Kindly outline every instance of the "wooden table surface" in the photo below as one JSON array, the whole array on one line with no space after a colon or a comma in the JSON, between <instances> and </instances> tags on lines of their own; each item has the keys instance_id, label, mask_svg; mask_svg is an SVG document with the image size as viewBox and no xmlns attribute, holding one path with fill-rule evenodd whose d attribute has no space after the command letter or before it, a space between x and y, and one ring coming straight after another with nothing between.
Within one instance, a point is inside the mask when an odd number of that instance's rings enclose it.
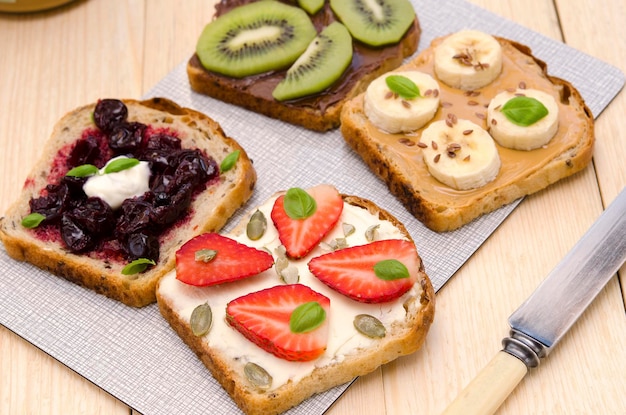
<instances>
[{"instance_id":1,"label":"wooden table surface","mask_svg":"<svg viewBox=\"0 0 626 415\"><path fill-rule=\"evenodd\" d=\"M402 358L358 380L331 409L328 414L438 414L501 347L499 342L508 332L507 318L561 259L626 184L626 92L622 91L597 120L593 163L582 172L526 199L438 294L436 317L424 347L416 354ZM213 14L212 0L79 0L53 11L22 15L0 14L0 212L4 212L16 194L57 119L69 110L102 97L139 98L192 53L198 34ZM626 358L625 267L621 268L621 279L614 277L585 314L541 365L527 376L497 413L503 414L626 414ZM0 414L129 414L133 410L0 325ZM561 41L626 71L626 17L622 0L607 0L600 3L582 0L470 0L476 4L556 40Z\"/></svg>"}]
</instances>

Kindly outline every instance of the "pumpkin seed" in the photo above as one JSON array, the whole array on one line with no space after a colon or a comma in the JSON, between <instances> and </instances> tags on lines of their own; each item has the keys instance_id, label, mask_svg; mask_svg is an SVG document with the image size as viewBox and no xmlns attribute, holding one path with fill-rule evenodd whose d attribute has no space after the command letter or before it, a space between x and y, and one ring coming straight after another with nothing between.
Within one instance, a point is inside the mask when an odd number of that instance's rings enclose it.
<instances>
[{"instance_id":1,"label":"pumpkin seed","mask_svg":"<svg viewBox=\"0 0 626 415\"><path fill-rule=\"evenodd\" d=\"M190 318L190 324L193 334L197 336L203 336L208 333L211 327L212 321L212 312L210 307L208 303L204 303L196 307L193 311Z\"/></svg>"},{"instance_id":2,"label":"pumpkin seed","mask_svg":"<svg viewBox=\"0 0 626 415\"><path fill-rule=\"evenodd\" d=\"M278 276L282 278L281 272L289 266L289 262L286 257L277 257L275 261L275 270Z\"/></svg>"},{"instance_id":3,"label":"pumpkin seed","mask_svg":"<svg viewBox=\"0 0 626 415\"><path fill-rule=\"evenodd\" d=\"M365 232L365 236L368 242L372 242L377 239L378 235L378 229L380 225L376 224L371 226L367 228Z\"/></svg>"},{"instance_id":4,"label":"pumpkin seed","mask_svg":"<svg viewBox=\"0 0 626 415\"><path fill-rule=\"evenodd\" d=\"M261 238L264 234L266 230L267 226L267 221L265 215L260 210L256 210L248 222L246 231L249 239L253 240L257 240Z\"/></svg>"},{"instance_id":5,"label":"pumpkin seed","mask_svg":"<svg viewBox=\"0 0 626 415\"><path fill-rule=\"evenodd\" d=\"M194 255L194 258L196 262L203 262L207 263L213 260L217 254L218 253L216 250L208 249L201 249L197 251L196 251Z\"/></svg>"},{"instance_id":6,"label":"pumpkin seed","mask_svg":"<svg viewBox=\"0 0 626 415\"><path fill-rule=\"evenodd\" d=\"M342 223L342 227L345 238L351 235L355 232L356 229L354 225L346 223Z\"/></svg>"},{"instance_id":7,"label":"pumpkin seed","mask_svg":"<svg viewBox=\"0 0 626 415\"><path fill-rule=\"evenodd\" d=\"M244 371L246 376L251 383L256 387L262 390L266 390L270 388L273 380L271 376L265 369L258 365L252 362L248 362L244 367Z\"/></svg>"},{"instance_id":8,"label":"pumpkin seed","mask_svg":"<svg viewBox=\"0 0 626 415\"><path fill-rule=\"evenodd\" d=\"M383 324L376 318L370 315L366 314L358 314L354 319L353 323L355 328L361 333L368 337L373 338L383 338L386 334L386 330Z\"/></svg>"},{"instance_id":9,"label":"pumpkin seed","mask_svg":"<svg viewBox=\"0 0 626 415\"><path fill-rule=\"evenodd\" d=\"M299 275L297 267L293 266L288 266L280 271L280 276L283 281L287 284L295 284L299 282Z\"/></svg>"},{"instance_id":10,"label":"pumpkin seed","mask_svg":"<svg viewBox=\"0 0 626 415\"><path fill-rule=\"evenodd\" d=\"M275 254L279 257L285 257L286 255L286 248L284 245L280 245L275 248Z\"/></svg>"},{"instance_id":11,"label":"pumpkin seed","mask_svg":"<svg viewBox=\"0 0 626 415\"><path fill-rule=\"evenodd\" d=\"M347 248L348 246L348 244L346 238L335 238L331 244L332 245L334 250L338 250L340 249Z\"/></svg>"}]
</instances>

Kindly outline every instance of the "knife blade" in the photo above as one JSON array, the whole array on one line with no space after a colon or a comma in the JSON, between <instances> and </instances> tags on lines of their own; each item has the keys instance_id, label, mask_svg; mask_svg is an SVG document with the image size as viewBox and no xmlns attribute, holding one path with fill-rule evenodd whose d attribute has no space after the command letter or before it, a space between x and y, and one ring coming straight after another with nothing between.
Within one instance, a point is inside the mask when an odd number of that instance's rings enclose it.
<instances>
[{"instance_id":1,"label":"knife blade","mask_svg":"<svg viewBox=\"0 0 626 415\"><path fill-rule=\"evenodd\" d=\"M530 369L538 366L571 327L626 260L626 187L600 216L589 229L530 296L509 318L510 335L502 340L503 349L491 360L444 411L442 415L486 415L493 414L524 377Z\"/></svg>"}]
</instances>

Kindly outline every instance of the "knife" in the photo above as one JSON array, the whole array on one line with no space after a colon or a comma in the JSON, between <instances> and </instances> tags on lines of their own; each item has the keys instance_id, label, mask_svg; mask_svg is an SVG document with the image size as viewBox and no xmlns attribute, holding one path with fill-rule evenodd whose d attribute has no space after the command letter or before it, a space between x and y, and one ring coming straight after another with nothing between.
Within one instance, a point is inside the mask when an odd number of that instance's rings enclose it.
<instances>
[{"instance_id":1,"label":"knife","mask_svg":"<svg viewBox=\"0 0 626 415\"><path fill-rule=\"evenodd\" d=\"M444 411L442 415L489 415L495 412L524 377L530 369L538 366L541 358L545 358L626 260L626 187L600 216L557 266L553 269L534 292L509 318L510 335L502 340L503 349L489 362Z\"/></svg>"}]
</instances>

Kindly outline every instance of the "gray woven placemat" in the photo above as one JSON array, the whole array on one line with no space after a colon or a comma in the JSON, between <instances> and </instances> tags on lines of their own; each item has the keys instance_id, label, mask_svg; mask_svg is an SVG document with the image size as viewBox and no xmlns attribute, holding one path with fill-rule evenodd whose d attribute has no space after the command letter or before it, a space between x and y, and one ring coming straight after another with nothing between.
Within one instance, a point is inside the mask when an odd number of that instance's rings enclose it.
<instances>
[{"instance_id":1,"label":"gray woven placemat","mask_svg":"<svg viewBox=\"0 0 626 415\"><path fill-rule=\"evenodd\" d=\"M133 309L65 281L26 264L12 261L0 246L0 323L23 338L138 411L146 415L239 413L238 409L195 356L179 339L161 317L155 305L140 309ZM146 97L163 96L206 113L219 122L227 133L239 141L253 159L258 175L258 184L252 199L227 225L225 230L231 228L245 211L260 203L276 191L293 186L308 187L322 182L334 184L341 192L366 197L388 210L404 223L414 239L435 287L438 291L512 211L520 201L481 218L455 232L440 234L430 231L409 214L389 192L386 187L345 144L338 131L321 134L269 119L265 117L191 92L185 73L185 61L148 92ZM599 115L624 85L624 76L619 70L598 60L460 0L413 0L423 29L420 51L435 37L465 28L474 28L520 41L530 46L536 55L547 62L551 74L569 80L578 88L595 116ZM323 414L349 385L345 384L315 396L287 413L292 414Z\"/></svg>"}]
</instances>

